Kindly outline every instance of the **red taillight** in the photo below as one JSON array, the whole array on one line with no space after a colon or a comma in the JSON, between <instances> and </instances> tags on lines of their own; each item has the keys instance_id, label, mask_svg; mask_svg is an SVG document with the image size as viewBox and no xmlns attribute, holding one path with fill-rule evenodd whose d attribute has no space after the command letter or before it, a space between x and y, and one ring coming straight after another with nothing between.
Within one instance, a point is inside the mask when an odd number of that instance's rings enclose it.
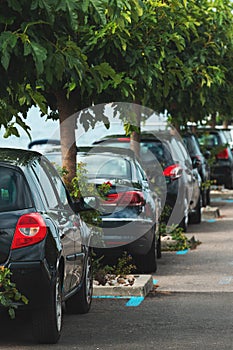
<instances>
[{"instance_id":1,"label":"red taillight","mask_svg":"<svg viewBox=\"0 0 233 350\"><path fill-rule=\"evenodd\" d=\"M168 167L164 169L163 174L164 176L168 177L172 180L175 180L181 177L182 173L182 168L177 164L173 164L175 165L168 166Z\"/></svg>"},{"instance_id":2,"label":"red taillight","mask_svg":"<svg viewBox=\"0 0 233 350\"><path fill-rule=\"evenodd\" d=\"M127 138L121 137L117 138L117 141L124 142L125 141L126 142L130 142L130 138L125 137Z\"/></svg>"},{"instance_id":3,"label":"red taillight","mask_svg":"<svg viewBox=\"0 0 233 350\"><path fill-rule=\"evenodd\" d=\"M45 238L47 230L46 225L43 218L42 217L39 213L30 213L24 215L20 217L17 223L14 235L12 244L11 249L15 249L27 246L32 245L41 241Z\"/></svg>"},{"instance_id":4,"label":"red taillight","mask_svg":"<svg viewBox=\"0 0 233 350\"><path fill-rule=\"evenodd\" d=\"M216 159L228 159L229 157L228 149L227 148L218 153L216 157L218 158Z\"/></svg>"},{"instance_id":5,"label":"red taillight","mask_svg":"<svg viewBox=\"0 0 233 350\"><path fill-rule=\"evenodd\" d=\"M103 204L112 205L133 206L141 206L145 204L145 201L142 193L141 192L133 191L126 191L128 192L123 192L108 194L106 199Z\"/></svg>"}]
</instances>

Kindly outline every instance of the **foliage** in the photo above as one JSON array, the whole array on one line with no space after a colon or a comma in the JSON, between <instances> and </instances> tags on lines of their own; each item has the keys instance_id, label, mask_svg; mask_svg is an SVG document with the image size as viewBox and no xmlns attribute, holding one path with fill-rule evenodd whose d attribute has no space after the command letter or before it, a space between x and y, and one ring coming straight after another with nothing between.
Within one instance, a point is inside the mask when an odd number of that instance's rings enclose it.
<instances>
[{"instance_id":1,"label":"foliage","mask_svg":"<svg viewBox=\"0 0 233 350\"><path fill-rule=\"evenodd\" d=\"M0 304L8 309L9 317L10 315L11 319L15 318L15 309L17 309L17 302L22 302L26 305L28 303L28 299L18 291L15 284L11 281L11 277L12 273L11 273L10 269L3 266L0 266Z\"/></svg>"},{"instance_id":2,"label":"foliage","mask_svg":"<svg viewBox=\"0 0 233 350\"><path fill-rule=\"evenodd\" d=\"M116 265L111 266L109 265L104 265L102 261L104 259L104 255L99 258L95 258L95 254L94 253L93 260L93 275L94 279L98 281L99 283L104 285L106 282L106 275L110 274L112 275L119 276L124 276L128 275L134 271L136 270L136 266L133 264L133 260L131 256L126 252L123 252L122 256L118 258Z\"/></svg>"},{"instance_id":3,"label":"foliage","mask_svg":"<svg viewBox=\"0 0 233 350\"><path fill-rule=\"evenodd\" d=\"M194 236L190 239L184 234L183 229L184 228L179 227L176 225L168 226L164 223L160 223L159 229L160 237L164 237L168 235L172 238L171 239L175 241L175 244L168 245L167 251L168 250L173 251L177 251L189 249L195 249L198 244L199 246L200 242L196 240Z\"/></svg>"},{"instance_id":4,"label":"foliage","mask_svg":"<svg viewBox=\"0 0 233 350\"><path fill-rule=\"evenodd\" d=\"M8 130L6 135L18 133L15 125L20 124L27 130L23 119L31 105L38 105L43 115L47 113L50 106L53 117L57 110L57 91L66 90L67 103L75 93L76 111L95 103L111 101L136 101L143 105L162 111L166 108L174 117L200 118L200 112L206 116L209 111L222 110L222 97L226 100L224 113L231 105L230 94L232 90L231 76L232 38L232 5L230 1L205 0L201 2L194 0L187 2L176 0L146 0L86 1L66 0L62 2L49 0L45 2L37 1L30 2L23 0L19 4L12 0L8 0L0 3L1 18L0 23L0 71L1 75L0 110L1 122ZM14 115L18 120L12 121Z\"/></svg>"},{"instance_id":5,"label":"foliage","mask_svg":"<svg viewBox=\"0 0 233 350\"><path fill-rule=\"evenodd\" d=\"M5 136L14 135L19 136L18 125L29 133L25 118L30 107L34 105L39 107L42 115L49 114L53 118L59 117L62 129L65 120L74 113L90 106L114 101L135 102L162 113L166 109L175 125L204 119L207 115L219 112L224 118L232 113L232 83L233 31L232 0L189 0L102 0L26 1L5 0L0 2L0 74L1 78L0 95L0 123L6 130ZM74 127L70 126L69 133L62 133L62 157L71 177L75 172L75 154L67 145L74 142ZM86 130L95 125L96 121L102 120L105 126L110 126L102 111L94 116L84 112L79 118Z\"/></svg>"}]
</instances>

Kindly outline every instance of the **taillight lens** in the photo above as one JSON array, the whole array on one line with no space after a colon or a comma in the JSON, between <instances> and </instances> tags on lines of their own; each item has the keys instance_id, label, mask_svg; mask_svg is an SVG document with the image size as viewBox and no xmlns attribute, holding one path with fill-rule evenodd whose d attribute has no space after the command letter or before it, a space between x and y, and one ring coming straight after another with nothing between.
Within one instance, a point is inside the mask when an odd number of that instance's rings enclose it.
<instances>
[{"instance_id":1,"label":"taillight lens","mask_svg":"<svg viewBox=\"0 0 233 350\"><path fill-rule=\"evenodd\" d=\"M130 142L130 138L125 137L127 138L122 137L117 138L118 141L123 142Z\"/></svg>"},{"instance_id":2,"label":"taillight lens","mask_svg":"<svg viewBox=\"0 0 233 350\"><path fill-rule=\"evenodd\" d=\"M46 225L42 216L38 213L30 213L24 215L20 217L17 223L14 235L12 244L11 249L15 249L35 244L41 241L45 238L47 230Z\"/></svg>"},{"instance_id":3,"label":"taillight lens","mask_svg":"<svg viewBox=\"0 0 233 350\"><path fill-rule=\"evenodd\" d=\"M103 201L104 204L111 205L130 206L141 206L145 204L145 201L142 193L141 192L133 191L129 191L125 192L113 193L107 195L105 201Z\"/></svg>"},{"instance_id":4,"label":"taillight lens","mask_svg":"<svg viewBox=\"0 0 233 350\"><path fill-rule=\"evenodd\" d=\"M183 171L181 167L177 164L173 164L175 165L168 166L168 167L164 169L163 174L164 176L168 177L172 180L175 180L181 177Z\"/></svg>"},{"instance_id":5,"label":"taillight lens","mask_svg":"<svg viewBox=\"0 0 233 350\"><path fill-rule=\"evenodd\" d=\"M225 160L229 158L229 155L227 147L226 149L225 149L218 153L216 157L218 158L216 159L225 159Z\"/></svg>"}]
</instances>

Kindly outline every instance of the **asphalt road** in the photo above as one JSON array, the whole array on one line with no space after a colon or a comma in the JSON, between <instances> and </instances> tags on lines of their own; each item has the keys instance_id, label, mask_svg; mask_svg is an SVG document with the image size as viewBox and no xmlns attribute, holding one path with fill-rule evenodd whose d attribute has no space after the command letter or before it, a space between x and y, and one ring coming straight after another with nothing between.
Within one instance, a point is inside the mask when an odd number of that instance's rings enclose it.
<instances>
[{"instance_id":1,"label":"asphalt road","mask_svg":"<svg viewBox=\"0 0 233 350\"><path fill-rule=\"evenodd\" d=\"M127 299L94 299L90 313L85 315L65 315L63 332L59 343L51 346L45 345L36 345L33 341L30 330L30 321L19 314L13 322L2 314L0 332L0 349L34 350L41 349L51 349L62 350L66 349L89 350L119 350L154 349L165 350L169 349L190 350L194 349L213 350L233 349L233 209L233 202L225 200L216 203L220 209L221 218L204 222L199 225L190 225L188 235L193 236L203 243L194 250L188 251L186 255L179 255L174 252L165 252L158 264L158 270L154 276L157 286L138 306L127 306Z\"/></svg>"}]
</instances>

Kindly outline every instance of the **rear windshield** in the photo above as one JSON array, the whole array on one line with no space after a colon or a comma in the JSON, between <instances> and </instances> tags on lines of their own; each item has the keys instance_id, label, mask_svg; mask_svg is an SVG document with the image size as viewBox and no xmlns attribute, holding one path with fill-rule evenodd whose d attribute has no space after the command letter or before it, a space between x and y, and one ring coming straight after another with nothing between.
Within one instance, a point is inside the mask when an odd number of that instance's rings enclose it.
<instances>
[{"instance_id":1,"label":"rear windshield","mask_svg":"<svg viewBox=\"0 0 233 350\"><path fill-rule=\"evenodd\" d=\"M93 176L97 178L109 177L124 178L131 178L131 170L129 162L125 158L106 156L99 154L90 154L87 156L77 158L79 162L85 163L85 168L87 172L87 176L91 177Z\"/></svg>"},{"instance_id":2,"label":"rear windshield","mask_svg":"<svg viewBox=\"0 0 233 350\"><path fill-rule=\"evenodd\" d=\"M30 197L28 188L24 178L21 173L13 169L4 166L0 166L0 212L18 210L24 209L32 207L32 202Z\"/></svg>"},{"instance_id":3,"label":"rear windshield","mask_svg":"<svg viewBox=\"0 0 233 350\"><path fill-rule=\"evenodd\" d=\"M199 135L198 134L198 139L201 146L204 146L210 149L213 147L215 147L221 144L221 142L220 138L217 134L213 133L204 133Z\"/></svg>"},{"instance_id":4,"label":"rear windshield","mask_svg":"<svg viewBox=\"0 0 233 350\"><path fill-rule=\"evenodd\" d=\"M170 152L167 148L166 143L163 143L159 141L144 141L142 142L141 143L141 157L143 162L147 162L152 161L156 158L163 168L164 168L174 163Z\"/></svg>"},{"instance_id":5,"label":"rear windshield","mask_svg":"<svg viewBox=\"0 0 233 350\"><path fill-rule=\"evenodd\" d=\"M140 144L140 158L141 162L147 164L155 161L155 159L160 163L163 168L164 168L174 163L172 159L172 156L170 152L167 148L166 144L158 140L151 140L146 141L141 141ZM105 141L104 145L107 146L120 148L129 149L130 147L130 142L118 141L120 142L112 141Z\"/></svg>"}]
</instances>

